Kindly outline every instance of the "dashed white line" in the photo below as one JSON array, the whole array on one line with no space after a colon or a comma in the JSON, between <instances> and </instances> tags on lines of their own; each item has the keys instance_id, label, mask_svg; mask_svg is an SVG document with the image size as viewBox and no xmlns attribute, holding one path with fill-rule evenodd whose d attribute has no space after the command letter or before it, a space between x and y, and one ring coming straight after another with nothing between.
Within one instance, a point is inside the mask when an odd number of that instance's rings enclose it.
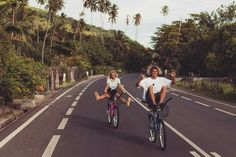
<instances>
[{"instance_id":1,"label":"dashed white line","mask_svg":"<svg viewBox=\"0 0 236 157\"><path fill-rule=\"evenodd\" d=\"M179 90L175 89L175 91L176 91L186 94L197 97L203 99L213 102L221 104L232 108L236 108L236 106L234 106L218 101L217 101L210 99L204 97L189 93ZM169 89L173 89L175 88L171 88Z\"/></svg>"},{"instance_id":2,"label":"dashed white line","mask_svg":"<svg viewBox=\"0 0 236 157\"><path fill-rule=\"evenodd\" d=\"M75 100L78 101L80 98L80 96L77 96Z\"/></svg>"},{"instance_id":3,"label":"dashed white line","mask_svg":"<svg viewBox=\"0 0 236 157\"><path fill-rule=\"evenodd\" d=\"M66 111L66 116L71 115L73 111L74 108L69 108L67 112Z\"/></svg>"},{"instance_id":4,"label":"dashed white line","mask_svg":"<svg viewBox=\"0 0 236 157\"><path fill-rule=\"evenodd\" d=\"M191 154L195 157L201 157L199 154L194 151L190 151L190 155Z\"/></svg>"},{"instance_id":5,"label":"dashed white line","mask_svg":"<svg viewBox=\"0 0 236 157\"><path fill-rule=\"evenodd\" d=\"M182 96L180 97L183 98L183 99L191 101L192 99Z\"/></svg>"},{"instance_id":6,"label":"dashed white line","mask_svg":"<svg viewBox=\"0 0 236 157\"><path fill-rule=\"evenodd\" d=\"M63 130L65 127L67 123L69 118L63 118L57 129L59 130Z\"/></svg>"},{"instance_id":7,"label":"dashed white line","mask_svg":"<svg viewBox=\"0 0 236 157\"><path fill-rule=\"evenodd\" d=\"M6 137L0 142L0 148L1 148L14 137L27 126L35 119L46 110L49 106L47 106L49 105L45 106L40 110L33 116L24 123L14 131Z\"/></svg>"},{"instance_id":8,"label":"dashed white line","mask_svg":"<svg viewBox=\"0 0 236 157\"><path fill-rule=\"evenodd\" d=\"M74 101L71 106L71 107L75 107L77 105L77 101Z\"/></svg>"},{"instance_id":9,"label":"dashed white line","mask_svg":"<svg viewBox=\"0 0 236 157\"><path fill-rule=\"evenodd\" d=\"M178 94L171 92L172 95L179 96Z\"/></svg>"},{"instance_id":10,"label":"dashed white line","mask_svg":"<svg viewBox=\"0 0 236 157\"><path fill-rule=\"evenodd\" d=\"M232 116L236 116L236 114L223 110L218 108L214 108L215 110L228 114Z\"/></svg>"},{"instance_id":11,"label":"dashed white line","mask_svg":"<svg viewBox=\"0 0 236 157\"><path fill-rule=\"evenodd\" d=\"M42 156L43 157L51 157L56 146L60 138L60 135L53 135L53 136L50 141L45 150Z\"/></svg>"},{"instance_id":12,"label":"dashed white line","mask_svg":"<svg viewBox=\"0 0 236 157\"><path fill-rule=\"evenodd\" d=\"M195 101L195 103L208 107L210 107L210 106L204 103L198 102L200 101Z\"/></svg>"},{"instance_id":13,"label":"dashed white line","mask_svg":"<svg viewBox=\"0 0 236 157\"><path fill-rule=\"evenodd\" d=\"M82 92L78 95L81 96L83 95L83 92Z\"/></svg>"},{"instance_id":14,"label":"dashed white line","mask_svg":"<svg viewBox=\"0 0 236 157\"><path fill-rule=\"evenodd\" d=\"M220 155L215 152L210 152L213 156L218 157L222 157Z\"/></svg>"}]
</instances>

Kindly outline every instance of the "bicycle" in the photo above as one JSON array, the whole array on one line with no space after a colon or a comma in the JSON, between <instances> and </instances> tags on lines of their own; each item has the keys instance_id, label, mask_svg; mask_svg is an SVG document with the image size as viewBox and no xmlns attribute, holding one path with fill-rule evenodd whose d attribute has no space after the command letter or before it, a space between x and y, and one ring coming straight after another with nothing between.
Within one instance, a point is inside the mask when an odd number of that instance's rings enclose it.
<instances>
[{"instance_id":1,"label":"bicycle","mask_svg":"<svg viewBox=\"0 0 236 157\"><path fill-rule=\"evenodd\" d=\"M113 124L113 127L116 128L118 127L119 123L119 104L118 106L117 101L122 94L123 94L122 92L119 96L115 96L117 95L110 97L112 98L108 98L107 106L108 108L107 112L107 116L108 124Z\"/></svg>"},{"instance_id":2,"label":"bicycle","mask_svg":"<svg viewBox=\"0 0 236 157\"><path fill-rule=\"evenodd\" d=\"M169 107L165 105L173 98L170 98L166 100L162 107L162 110L160 107L155 111L150 111L148 115L149 121L149 134L150 132L149 142L155 142L158 135L158 137L160 146L162 150L165 150L166 148L166 134L165 127L164 118L168 116L169 111Z\"/></svg>"}]
</instances>

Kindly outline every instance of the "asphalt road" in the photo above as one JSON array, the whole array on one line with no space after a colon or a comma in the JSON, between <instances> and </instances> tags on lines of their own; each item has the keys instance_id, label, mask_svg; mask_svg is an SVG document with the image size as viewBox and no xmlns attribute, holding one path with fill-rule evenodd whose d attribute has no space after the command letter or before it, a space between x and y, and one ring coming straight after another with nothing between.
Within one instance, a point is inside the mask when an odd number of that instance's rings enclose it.
<instances>
[{"instance_id":1,"label":"asphalt road","mask_svg":"<svg viewBox=\"0 0 236 157\"><path fill-rule=\"evenodd\" d=\"M124 105L120 105L120 122L117 130L107 124L106 113L106 100L97 102L94 96L95 89L101 94L105 85L105 77L91 77L87 80L79 83L71 88L58 91L55 95L36 108L31 111L0 132L0 157L102 157L106 156L117 157L127 157L131 156L140 157L153 156L164 157L204 157L236 157L236 152L235 148L236 144L236 107L231 104L220 102L177 89L169 88L168 97L174 97L170 104L170 115L166 118L167 144L166 150L162 151L157 143L152 143L148 142L148 123L146 110L137 103L133 101L130 107ZM125 89L136 98L141 98L142 90L135 87L134 83L138 76L137 74L131 74L121 77L121 82L125 85Z\"/></svg>"}]
</instances>

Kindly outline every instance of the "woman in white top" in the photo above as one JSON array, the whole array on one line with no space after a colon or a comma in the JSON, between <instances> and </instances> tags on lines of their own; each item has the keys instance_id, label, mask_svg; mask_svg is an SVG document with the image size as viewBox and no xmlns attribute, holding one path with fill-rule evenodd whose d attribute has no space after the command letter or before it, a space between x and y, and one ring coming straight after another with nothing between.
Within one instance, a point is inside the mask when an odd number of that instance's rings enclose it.
<instances>
[{"instance_id":1,"label":"woman in white top","mask_svg":"<svg viewBox=\"0 0 236 157\"><path fill-rule=\"evenodd\" d=\"M107 98L113 99L116 96L124 103L129 107L131 100L131 99L129 96L127 100L124 98L120 96L118 96L117 91L118 87L124 94L124 90L122 86L121 85L120 78L119 80L118 75L115 70L111 70L107 79L107 83L105 89L104 88L104 93L103 95L99 95L97 91L95 91L95 96L97 101L100 100Z\"/></svg>"}]
</instances>

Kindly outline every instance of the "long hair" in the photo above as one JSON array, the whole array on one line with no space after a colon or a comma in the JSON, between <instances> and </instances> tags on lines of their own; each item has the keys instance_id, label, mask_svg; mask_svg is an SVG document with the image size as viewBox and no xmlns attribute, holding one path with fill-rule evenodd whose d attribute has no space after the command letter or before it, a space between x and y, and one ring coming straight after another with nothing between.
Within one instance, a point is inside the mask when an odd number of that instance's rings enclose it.
<instances>
[{"instance_id":1,"label":"long hair","mask_svg":"<svg viewBox=\"0 0 236 157\"><path fill-rule=\"evenodd\" d=\"M115 74L115 78L119 77L118 76L117 72L115 70L111 70L108 75L107 78L107 79L111 79L112 72L113 73Z\"/></svg>"}]
</instances>

